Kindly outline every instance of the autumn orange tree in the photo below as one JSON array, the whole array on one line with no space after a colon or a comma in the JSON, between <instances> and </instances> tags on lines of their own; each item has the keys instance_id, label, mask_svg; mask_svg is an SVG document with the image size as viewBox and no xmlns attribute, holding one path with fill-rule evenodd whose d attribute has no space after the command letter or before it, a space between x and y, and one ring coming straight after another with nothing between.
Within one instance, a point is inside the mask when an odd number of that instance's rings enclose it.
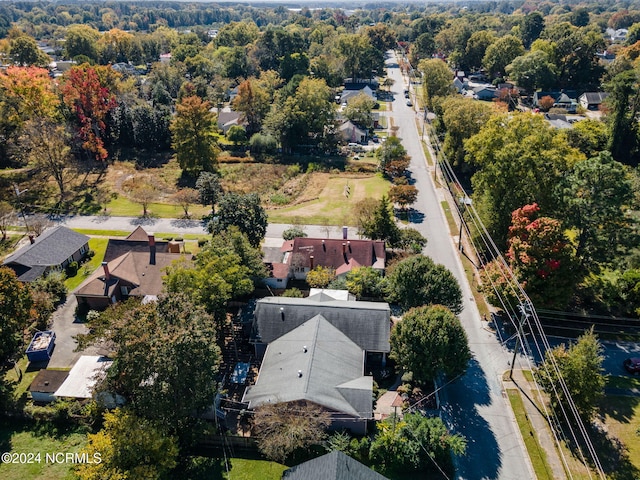
<instances>
[{"instance_id":1,"label":"autumn orange tree","mask_svg":"<svg viewBox=\"0 0 640 480\"><path fill-rule=\"evenodd\" d=\"M35 117L48 118L53 118L57 115L59 103L58 97L54 91L52 82L46 69L35 67L17 67L13 66L0 73L0 90L2 94L2 115L4 120L16 125L20 125L24 122Z\"/></svg>"},{"instance_id":2,"label":"autumn orange tree","mask_svg":"<svg viewBox=\"0 0 640 480\"><path fill-rule=\"evenodd\" d=\"M71 68L67 73L61 88L64 101L78 125L77 134L82 143L82 147L99 161L106 161L108 153L104 145L104 137L106 126L105 121L109 112L116 107L116 99L112 88L109 84L112 79L112 69L108 66L91 66L86 64Z\"/></svg>"}]
</instances>

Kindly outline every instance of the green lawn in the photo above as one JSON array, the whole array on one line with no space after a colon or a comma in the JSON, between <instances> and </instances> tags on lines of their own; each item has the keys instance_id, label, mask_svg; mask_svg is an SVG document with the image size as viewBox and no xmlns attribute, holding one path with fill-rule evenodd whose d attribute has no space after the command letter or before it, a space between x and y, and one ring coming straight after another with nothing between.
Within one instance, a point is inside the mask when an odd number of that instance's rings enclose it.
<instances>
[{"instance_id":1,"label":"green lawn","mask_svg":"<svg viewBox=\"0 0 640 480\"><path fill-rule=\"evenodd\" d=\"M132 232L128 231L110 230L90 229L73 229L76 231L83 234L91 236L120 237L126 237ZM180 234L164 232L155 232L154 234L157 239L182 238L185 240L196 240L209 238L207 233L200 234Z\"/></svg>"},{"instance_id":2,"label":"green lawn","mask_svg":"<svg viewBox=\"0 0 640 480\"><path fill-rule=\"evenodd\" d=\"M76 276L68 278L65 283L69 292L71 292L81 284L95 269L99 267L104 257L104 255L108 241L106 238L91 238L89 241L89 248L95 252L95 255L87 262L80 267Z\"/></svg>"},{"instance_id":3,"label":"green lawn","mask_svg":"<svg viewBox=\"0 0 640 480\"><path fill-rule=\"evenodd\" d=\"M72 463L54 463L46 461L46 453L74 453L79 451L84 445L86 441L86 435L79 433L73 433L54 436L13 425L1 425L0 430L0 442L3 452L40 454L40 460L30 464L14 464L0 463L0 477L4 480L64 480L76 478L71 471Z\"/></svg>"},{"instance_id":4,"label":"green lawn","mask_svg":"<svg viewBox=\"0 0 640 480\"><path fill-rule=\"evenodd\" d=\"M328 224L332 225L341 224L353 224L354 208L357 202L365 198L371 198L380 199L388 190L391 184L379 175L373 175L362 178L342 176L331 177L317 199L293 206L268 211L269 222L276 223L291 223L294 219L302 221L307 224ZM350 196L345 196L345 189L349 185Z\"/></svg>"},{"instance_id":5,"label":"green lawn","mask_svg":"<svg viewBox=\"0 0 640 480\"><path fill-rule=\"evenodd\" d=\"M141 205L130 200L122 195L110 201L107 207L108 212L114 216L126 216L137 217L142 216L143 210ZM161 218L181 218L184 214L183 209L178 205L162 203L152 203L148 205L148 211L149 215ZM192 205L189 211L192 218L200 218L210 212L210 208L199 205Z\"/></svg>"},{"instance_id":6,"label":"green lawn","mask_svg":"<svg viewBox=\"0 0 640 480\"><path fill-rule=\"evenodd\" d=\"M538 480L553 479L553 475L551 470L547 463L546 454L538 442L537 437L530 422L526 413L522 399L517 389L507 389L508 396L522 436L533 466L536 476Z\"/></svg>"},{"instance_id":7,"label":"green lawn","mask_svg":"<svg viewBox=\"0 0 640 480\"><path fill-rule=\"evenodd\" d=\"M283 465L273 462L261 460L251 460L236 458L231 458L231 468L228 475L224 477L229 480L281 480L282 474L287 467Z\"/></svg>"}]
</instances>

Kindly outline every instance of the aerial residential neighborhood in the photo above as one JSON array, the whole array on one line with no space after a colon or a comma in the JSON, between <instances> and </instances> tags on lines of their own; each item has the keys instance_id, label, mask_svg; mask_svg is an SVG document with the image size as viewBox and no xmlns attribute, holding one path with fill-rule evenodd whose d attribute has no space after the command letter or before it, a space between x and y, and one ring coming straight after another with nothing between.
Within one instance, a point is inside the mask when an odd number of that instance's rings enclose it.
<instances>
[{"instance_id":1,"label":"aerial residential neighborhood","mask_svg":"<svg viewBox=\"0 0 640 480\"><path fill-rule=\"evenodd\" d=\"M52 1L0 3L0 478L5 479L391 479L640 479L640 248L640 59L640 2L538 0L284 3L131 1Z\"/></svg>"}]
</instances>

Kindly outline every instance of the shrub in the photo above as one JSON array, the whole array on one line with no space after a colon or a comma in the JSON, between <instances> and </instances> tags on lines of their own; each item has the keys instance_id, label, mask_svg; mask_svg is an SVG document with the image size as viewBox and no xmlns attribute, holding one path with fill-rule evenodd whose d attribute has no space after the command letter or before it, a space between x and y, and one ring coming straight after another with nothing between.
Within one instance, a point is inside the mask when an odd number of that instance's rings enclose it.
<instances>
[{"instance_id":1,"label":"shrub","mask_svg":"<svg viewBox=\"0 0 640 480\"><path fill-rule=\"evenodd\" d=\"M198 247L202 248L208 241L208 239L204 239L200 238L202 239L198 239L197 243L198 245Z\"/></svg>"},{"instance_id":2,"label":"shrub","mask_svg":"<svg viewBox=\"0 0 640 480\"><path fill-rule=\"evenodd\" d=\"M300 227L294 226L284 230L283 235L283 239L288 241L289 240L293 240L294 238L307 237L307 234Z\"/></svg>"},{"instance_id":3,"label":"shrub","mask_svg":"<svg viewBox=\"0 0 640 480\"><path fill-rule=\"evenodd\" d=\"M293 287L285 290L282 295L283 297L298 298L303 298L304 295L303 295L302 291L297 288Z\"/></svg>"},{"instance_id":4,"label":"shrub","mask_svg":"<svg viewBox=\"0 0 640 480\"><path fill-rule=\"evenodd\" d=\"M67 276L69 277L73 277L77 275L78 270L79 266L77 261L74 261L69 263L66 269Z\"/></svg>"},{"instance_id":5,"label":"shrub","mask_svg":"<svg viewBox=\"0 0 640 480\"><path fill-rule=\"evenodd\" d=\"M270 202L277 205L285 205L289 203L290 201L289 197L281 193L274 193L270 198Z\"/></svg>"},{"instance_id":6,"label":"shrub","mask_svg":"<svg viewBox=\"0 0 640 480\"><path fill-rule=\"evenodd\" d=\"M89 259L93 258L95 255L95 251L91 249L89 250L88 250L86 254L86 258Z\"/></svg>"}]
</instances>

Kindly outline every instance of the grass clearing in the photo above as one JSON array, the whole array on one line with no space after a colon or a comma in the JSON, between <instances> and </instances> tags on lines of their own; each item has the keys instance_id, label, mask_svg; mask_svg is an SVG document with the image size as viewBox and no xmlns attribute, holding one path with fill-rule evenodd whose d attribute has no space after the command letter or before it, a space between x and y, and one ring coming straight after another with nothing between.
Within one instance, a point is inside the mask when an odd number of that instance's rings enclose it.
<instances>
[{"instance_id":1,"label":"grass clearing","mask_svg":"<svg viewBox=\"0 0 640 480\"><path fill-rule=\"evenodd\" d=\"M94 256L89 261L85 263L78 269L78 273L73 277L70 277L65 280L65 284L69 292L71 292L77 288L93 271L101 265L107 245L109 239L103 238L90 238L89 243L89 248L95 252Z\"/></svg>"},{"instance_id":2,"label":"grass clearing","mask_svg":"<svg viewBox=\"0 0 640 480\"><path fill-rule=\"evenodd\" d=\"M546 454L538 442L537 437L526 413L522 399L519 390L515 389L507 389L508 397L531 461L533 467L538 480L553 479L553 475L546 459Z\"/></svg>"},{"instance_id":3,"label":"grass clearing","mask_svg":"<svg viewBox=\"0 0 640 480\"><path fill-rule=\"evenodd\" d=\"M12 463L0 463L0 477L4 480L70 480L76 478L72 471L72 463L58 463L46 462L46 453L72 453L79 452L86 443L86 435L81 433L72 433L53 436L33 430L33 426L28 428L18 425L1 425L0 430L0 441L3 451L8 451L12 453L27 453L40 454L40 461L28 464Z\"/></svg>"},{"instance_id":4,"label":"grass clearing","mask_svg":"<svg viewBox=\"0 0 640 480\"><path fill-rule=\"evenodd\" d=\"M228 474L224 478L231 480L277 480L281 479L283 473L288 467L284 465L269 461L261 460L253 460L237 458L231 458L231 468Z\"/></svg>"},{"instance_id":5,"label":"grass clearing","mask_svg":"<svg viewBox=\"0 0 640 480\"><path fill-rule=\"evenodd\" d=\"M344 174L339 176L329 175L325 177L326 183L315 199L311 198L304 202L288 207L268 210L269 222L276 223L290 223L294 220L303 222L307 224L353 224L353 210L358 201L367 198L380 199L388 190L391 184L379 175L348 175ZM347 186L349 194L346 196Z\"/></svg>"},{"instance_id":6,"label":"grass clearing","mask_svg":"<svg viewBox=\"0 0 640 480\"><path fill-rule=\"evenodd\" d=\"M120 194L117 198L111 200L107 205L107 210L110 215L117 216L140 217L143 213L142 205L134 202ZM182 218L184 214L182 207L174 204L160 203L150 203L147 208L148 215L163 218ZM189 210L191 217L196 219L201 217L210 213L210 208L199 205L192 205Z\"/></svg>"}]
</instances>

